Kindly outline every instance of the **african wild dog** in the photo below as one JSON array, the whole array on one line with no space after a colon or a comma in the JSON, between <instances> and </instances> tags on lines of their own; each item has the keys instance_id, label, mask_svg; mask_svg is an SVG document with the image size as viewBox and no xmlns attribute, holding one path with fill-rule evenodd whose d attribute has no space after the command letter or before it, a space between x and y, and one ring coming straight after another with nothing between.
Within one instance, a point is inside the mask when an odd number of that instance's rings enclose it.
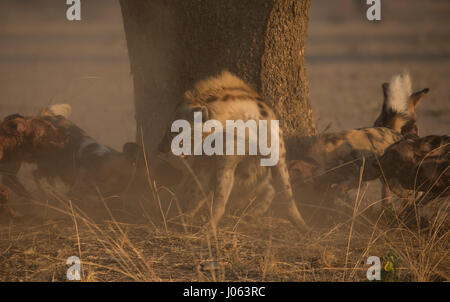
<instances>
[{"instance_id":1,"label":"african wild dog","mask_svg":"<svg viewBox=\"0 0 450 302\"><path fill-rule=\"evenodd\" d=\"M412 93L411 84L411 80L409 74L405 74L400 76L395 76L390 83L386 83L382 84L384 99L382 110L375 122L373 127L387 127L395 130L406 137L413 136L419 136L419 130L417 126L417 119L415 110L425 94L429 92L428 88ZM391 197L389 188L382 180L382 197L384 201L389 201ZM408 98L408 102L406 103L399 101ZM396 114L396 112L403 112L403 115ZM402 193L403 196L407 194L406 191ZM396 193L400 193L398 189Z\"/></svg>"},{"instance_id":2,"label":"african wild dog","mask_svg":"<svg viewBox=\"0 0 450 302\"><path fill-rule=\"evenodd\" d=\"M183 209L197 207L200 201L210 192L214 193L210 222L211 228L215 230L225 211L228 201L236 197L255 196L258 204L251 214L263 214L269 207L276 194L281 195L283 206L290 221L299 229L305 231L307 227L294 201L285 159L285 147L280 129L279 150L279 161L274 167L260 166L261 153L255 156L245 155L205 155L188 157L189 164L195 176L189 175L182 184L180 197L184 200ZM257 123L262 120L268 121L277 120L276 115L266 102L248 85L231 73L224 71L218 75L201 81L195 84L193 89L186 92L182 101L177 105L173 121L181 119L194 123L194 113L201 112L204 118L202 125L208 120L218 120L224 126L227 120L246 122L253 119ZM159 152L170 153L172 140L176 135L170 131L170 126L159 146ZM236 139L236 132L231 135Z\"/></svg>"},{"instance_id":3,"label":"african wild dog","mask_svg":"<svg viewBox=\"0 0 450 302\"><path fill-rule=\"evenodd\" d=\"M88 135L80 128L68 119L71 112L71 105L63 104L56 104L44 109L40 112L39 116L67 134L68 140L63 149L50 156L42 156L37 163L37 169L33 171L33 175L38 183L45 178L51 185L55 179L59 179L71 188L71 192L76 194L81 193L96 192L97 188L101 194L105 195L121 193L128 185L133 175L133 156L117 151L110 147L100 143Z\"/></svg>"},{"instance_id":4,"label":"african wild dog","mask_svg":"<svg viewBox=\"0 0 450 302\"><path fill-rule=\"evenodd\" d=\"M381 176L379 169L374 166L378 158L382 156L388 147L408 136L416 136L418 132L416 121L415 108L429 89L425 89L412 94L410 77L407 73L394 76L390 82L382 85L384 96L382 111L376 120L375 127L347 130L334 133L325 133L315 137L301 138L303 144L308 145L307 151L302 154L297 154L295 159L290 165L292 173L296 175L299 182L304 181L310 173L318 184L341 184L347 187L356 187L360 179L360 171L364 161L363 181L373 180Z\"/></svg>"},{"instance_id":5,"label":"african wild dog","mask_svg":"<svg viewBox=\"0 0 450 302\"><path fill-rule=\"evenodd\" d=\"M381 168L384 174L386 180L391 190L396 194L400 196L407 190L411 190L417 192L424 192L431 197L426 199L428 200L441 196L450 196L450 137L446 135L441 136L435 135L431 135L421 138L410 138L400 141L389 147L379 161L375 168Z\"/></svg>"},{"instance_id":6,"label":"african wild dog","mask_svg":"<svg viewBox=\"0 0 450 302\"><path fill-rule=\"evenodd\" d=\"M421 220L416 209L438 198L450 196L450 137L445 135L443 136L431 135L421 138L408 138L398 142L387 149L375 167L383 171L385 181L392 192L401 197L407 198L410 201L405 204L398 214L402 221L415 224L418 222L427 224L426 220ZM412 200L408 197L414 197Z\"/></svg>"},{"instance_id":7,"label":"african wild dog","mask_svg":"<svg viewBox=\"0 0 450 302\"><path fill-rule=\"evenodd\" d=\"M109 195L125 193L134 194L143 193L148 187L148 174L157 179L159 184L170 186L178 179L173 176L175 169L167 169L168 165L160 162L155 158L150 159L148 155L144 158L143 149L133 142L124 143L122 153L97 141L88 135L80 128L68 119L72 109L68 104L56 104L44 109L40 113L41 118L47 120L67 134L68 140L64 148L57 153L47 157L41 157L37 163L37 169L32 173L38 182L45 179L50 183L55 179L60 179L71 188L71 194L90 193L98 191L104 195Z\"/></svg>"}]
</instances>

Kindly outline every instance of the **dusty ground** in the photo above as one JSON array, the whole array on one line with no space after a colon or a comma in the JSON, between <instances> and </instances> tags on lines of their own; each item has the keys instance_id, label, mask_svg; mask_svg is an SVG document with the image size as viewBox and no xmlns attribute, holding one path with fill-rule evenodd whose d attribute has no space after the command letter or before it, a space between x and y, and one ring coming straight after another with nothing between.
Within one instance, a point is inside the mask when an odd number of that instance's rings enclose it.
<instances>
[{"instance_id":1,"label":"dusty ground","mask_svg":"<svg viewBox=\"0 0 450 302\"><path fill-rule=\"evenodd\" d=\"M117 200L106 202L112 209L112 218L99 200L69 203L63 196L26 205L20 200L13 200L14 208L24 216L10 222L6 217L0 216L0 281L66 281L66 259L71 256L81 257L83 265L83 280L96 281L148 280L329 281L366 280L367 256L383 256L383 266L394 255L395 273L387 271L384 280L449 280L450 261L448 255L448 225L442 224L448 216L445 206L431 222L431 227L424 231L379 221L363 209L379 200L378 183L370 183L366 194L350 193L349 206L339 218L329 219L333 214L322 215L307 207L302 208L309 214L308 220L316 230L306 236L298 234L282 219L266 217L257 221L240 218L241 212L226 218L217 241L198 232L196 227L181 228L173 220L165 224L155 203L145 198L140 200L141 205L128 206ZM418 111L421 134L448 134L450 119L450 19L450 2L443 0L425 1L383 0L382 22L372 23L365 19L364 5L348 0L342 1L320 0L313 3L307 49L307 67L313 109L319 131L331 124L330 131L371 125L381 107L381 83L389 80L392 75L407 69L411 72L414 88L430 87L431 91ZM120 11L117 1L83 1L83 22L67 22L64 1L33 1L33 5L24 2L3 0L0 6L0 117L13 113L33 114L47 104L63 102L73 105L73 120L94 137L116 148L135 137L133 90ZM24 169L21 176L31 187L29 169Z\"/></svg>"}]
</instances>

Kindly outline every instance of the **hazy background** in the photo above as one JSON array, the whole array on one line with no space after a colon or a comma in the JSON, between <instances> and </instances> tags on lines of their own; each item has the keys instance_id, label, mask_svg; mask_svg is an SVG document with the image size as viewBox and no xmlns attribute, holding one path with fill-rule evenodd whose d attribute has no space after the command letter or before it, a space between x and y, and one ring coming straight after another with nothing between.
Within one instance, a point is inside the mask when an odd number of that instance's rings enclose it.
<instances>
[{"instance_id":1,"label":"hazy background","mask_svg":"<svg viewBox=\"0 0 450 302\"><path fill-rule=\"evenodd\" d=\"M331 130L359 127L371 125L379 112L382 100L381 83L389 80L392 74L407 69L411 72L415 89L430 87L431 91L418 111L421 134L447 134L450 122L450 18L450 1L444 0L423 1L419 0L382 0L382 22L370 22L365 19L366 9L365 1L349 0L315 0L312 5L307 51L307 72L310 83L310 93L313 111L320 131L331 123ZM82 0L82 21L67 21L65 0L0 0L0 118L12 113L33 114L48 104L65 102L73 105L73 120L95 138L119 149L123 143L135 139L133 89L120 8L117 0Z\"/></svg>"},{"instance_id":2,"label":"hazy background","mask_svg":"<svg viewBox=\"0 0 450 302\"><path fill-rule=\"evenodd\" d=\"M15 112L30 114L34 113L47 104L64 102L73 105L73 120L95 138L118 149L126 141L135 140L135 131L133 87L128 58L127 49L119 3L114 0L82 0L82 21L67 21L66 16L67 5L65 0L0 0L0 117Z\"/></svg>"}]
</instances>

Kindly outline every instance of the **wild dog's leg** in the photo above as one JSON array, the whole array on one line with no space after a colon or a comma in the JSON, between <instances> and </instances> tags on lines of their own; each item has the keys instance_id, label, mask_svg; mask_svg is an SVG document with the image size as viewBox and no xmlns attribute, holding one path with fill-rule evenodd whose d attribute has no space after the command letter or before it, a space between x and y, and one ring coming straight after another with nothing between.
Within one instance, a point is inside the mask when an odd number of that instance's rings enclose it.
<instances>
[{"instance_id":1,"label":"wild dog's leg","mask_svg":"<svg viewBox=\"0 0 450 302\"><path fill-rule=\"evenodd\" d=\"M211 221L211 227L215 233L217 226L225 211L226 205L228 201L230 194L234 184L234 178L235 170L237 165L241 159L237 156L223 156L218 158L216 166L216 184L215 188L212 208Z\"/></svg>"},{"instance_id":2,"label":"wild dog's leg","mask_svg":"<svg viewBox=\"0 0 450 302\"><path fill-rule=\"evenodd\" d=\"M275 190L273 186L269 181L265 181L264 183L260 185L256 192L256 196L255 200L256 204L253 208L251 212L252 215L256 216L260 216L264 214L269 208L270 207L275 196Z\"/></svg>"},{"instance_id":3,"label":"wild dog's leg","mask_svg":"<svg viewBox=\"0 0 450 302\"><path fill-rule=\"evenodd\" d=\"M102 194L93 176L83 167L79 167L74 175L73 182L71 183L69 191L66 195L79 198L88 193L98 194Z\"/></svg>"},{"instance_id":4,"label":"wild dog's leg","mask_svg":"<svg viewBox=\"0 0 450 302\"><path fill-rule=\"evenodd\" d=\"M10 162L12 163L8 163L2 164L1 171L3 184L12 190L16 194L26 198L30 198L31 196L29 192L28 191L19 180L17 176L21 166L21 162Z\"/></svg>"},{"instance_id":5,"label":"wild dog's leg","mask_svg":"<svg viewBox=\"0 0 450 302\"><path fill-rule=\"evenodd\" d=\"M286 207L288 217L291 223L295 226L301 231L308 231L309 229L299 211L294 201L292 189L285 159L285 147L283 141L280 136L280 146L279 155L280 153L278 164L272 167L272 174L274 182L274 186L277 194L281 195L280 201L283 207Z\"/></svg>"},{"instance_id":6,"label":"wild dog's leg","mask_svg":"<svg viewBox=\"0 0 450 302\"><path fill-rule=\"evenodd\" d=\"M3 184L8 187L12 189L12 191L19 195L23 197L30 198L31 195L28 191L19 180L17 176L18 175L4 175L3 178Z\"/></svg>"},{"instance_id":7,"label":"wild dog's leg","mask_svg":"<svg viewBox=\"0 0 450 302\"><path fill-rule=\"evenodd\" d=\"M15 214L10 205L10 196L8 188L0 184L0 205L2 209L4 209L7 214L12 217L16 215Z\"/></svg>"}]
</instances>

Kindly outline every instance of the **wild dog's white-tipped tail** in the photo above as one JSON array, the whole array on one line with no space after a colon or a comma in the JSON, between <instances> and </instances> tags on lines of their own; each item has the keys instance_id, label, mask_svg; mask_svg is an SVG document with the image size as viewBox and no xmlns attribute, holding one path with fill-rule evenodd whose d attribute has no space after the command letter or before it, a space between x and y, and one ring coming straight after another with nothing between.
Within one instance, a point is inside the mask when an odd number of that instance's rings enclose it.
<instances>
[{"instance_id":1,"label":"wild dog's white-tipped tail","mask_svg":"<svg viewBox=\"0 0 450 302\"><path fill-rule=\"evenodd\" d=\"M390 108L392 111L401 113L408 112L408 100L412 93L412 89L411 80L409 73L405 72L402 74L394 75L389 84L387 103L387 108Z\"/></svg>"},{"instance_id":2,"label":"wild dog's white-tipped tail","mask_svg":"<svg viewBox=\"0 0 450 302\"><path fill-rule=\"evenodd\" d=\"M49 106L43 110L41 111L41 115L46 116L55 116L60 115L66 118L69 118L72 112L72 107L68 104L55 104Z\"/></svg>"}]
</instances>

